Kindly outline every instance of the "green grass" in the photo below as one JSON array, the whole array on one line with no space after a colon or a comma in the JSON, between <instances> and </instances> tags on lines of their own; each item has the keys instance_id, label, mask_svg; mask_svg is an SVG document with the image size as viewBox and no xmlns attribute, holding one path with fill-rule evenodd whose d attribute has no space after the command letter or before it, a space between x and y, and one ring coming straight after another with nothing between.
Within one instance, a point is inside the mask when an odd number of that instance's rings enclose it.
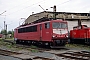
<instances>
[{"instance_id":1,"label":"green grass","mask_svg":"<svg viewBox=\"0 0 90 60\"><path fill-rule=\"evenodd\" d=\"M1 38L0 38L1 41L3 39Z\"/></svg>"},{"instance_id":2,"label":"green grass","mask_svg":"<svg viewBox=\"0 0 90 60\"><path fill-rule=\"evenodd\" d=\"M14 50L18 50L16 51L24 49L28 50L32 52L38 52L37 47L38 49L38 47L31 45L30 48L20 47L19 47L15 44L7 43L9 42L4 42L4 41L1 37L0 40L0 46L6 46L4 47ZM78 44L66 44L66 47L69 48L78 49L85 50L89 50L90 52L90 46ZM9 39L7 40L11 40L13 39Z\"/></svg>"},{"instance_id":3,"label":"green grass","mask_svg":"<svg viewBox=\"0 0 90 60\"><path fill-rule=\"evenodd\" d=\"M14 40L14 38L6 38L8 39L4 39L7 40Z\"/></svg>"},{"instance_id":4,"label":"green grass","mask_svg":"<svg viewBox=\"0 0 90 60\"><path fill-rule=\"evenodd\" d=\"M29 47L36 49L37 47L32 45Z\"/></svg>"},{"instance_id":5,"label":"green grass","mask_svg":"<svg viewBox=\"0 0 90 60\"><path fill-rule=\"evenodd\" d=\"M86 45L78 44L66 44L66 47L71 48L79 49L84 50L90 50L90 46Z\"/></svg>"},{"instance_id":6,"label":"green grass","mask_svg":"<svg viewBox=\"0 0 90 60\"><path fill-rule=\"evenodd\" d=\"M36 52L40 52L36 49L31 49L31 52L35 53Z\"/></svg>"},{"instance_id":7,"label":"green grass","mask_svg":"<svg viewBox=\"0 0 90 60\"><path fill-rule=\"evenodd\" d=\"M3 46L13 51L18 51L24 49L28 50L32 52L38 52L37 47L32 45L31 44L30 48L26 48L22 46L23 47L19 47L15 44L12 44L8 42L4 42L4 40L2 39L0 39L0 47ZM12 39L11 38L11 40L12 40Z\"/></svg>"}]
</instances>

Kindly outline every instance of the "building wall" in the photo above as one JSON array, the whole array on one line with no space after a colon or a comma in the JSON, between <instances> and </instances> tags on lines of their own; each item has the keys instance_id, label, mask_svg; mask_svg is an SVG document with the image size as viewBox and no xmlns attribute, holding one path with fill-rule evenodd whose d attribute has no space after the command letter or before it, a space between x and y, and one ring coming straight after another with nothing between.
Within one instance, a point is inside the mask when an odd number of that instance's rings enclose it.
<instances>
[{"instance_id":1,"label":"building wall","mask_svg":"<svg viewBox=\"0 0 90 60\"><path fill-rule=\"evenodd\" d=\"M59 18L71 19L73 20L71 21L67 21L68 23L69 32L72 28L73 30L73 27L78 25L78 20L73 21L75 20L72 19L84 19L82 21L82 24L84 24L90 27L90 21L84 20L85 19L88 19L89 16L84 15L86 16L82 16L79 14L66 14L60 13L62 14L57 14L56 17ZM43 12L35 14L29 16L26 20L25 23L30 23L44 17L52 18L53 17L53 13Z\"/></svg>"},{"instance_id":2,"label":"building wall","mask_svg":"<svg viewBox=\"0 0 90 60\"><path fill-rule=\"evenodd\" d=\"M30 23L39 19L45 17L45 13L37 13L39 14L34 14L29 16L25 21L26 25L28 23Z\"/></svg>"},{"instance_id":3,"label":"building wall","mask_svg":"<svg viewBox=\"0 0 90 60\"><path fill-rule=\"evenodd\" d=\"M88 19L88 16L83 16L79 15L78 17L78 15L70 14L59 14L55 17L59 18L70 19Z\"/></svg>"},{"instance_id":4,"label":"building wall","mask_svg":"<svg viewBox=\"0 0 90 60\"><path fill-rule=\"evenodd\" d=\"M69 31L73 29L74 26L78 26L78 21L67 21L68 23L68 27ZM82 23L82 25L88 25L86 26L90 27L90 21L87 21L83 20Z\"/></svg>"},{"instance_id":5,"label":"building wall","mask_svg":"<svg viewBox=\"0 0 90 60\"><path fill-rule=\"evenodd\" d=\"M87 15L89 14L85 15L82 16L83 12L82 14L74 13L68 13L56 12L56 18L61 18L62 20L62 18L67 20L72 19L70 20L77 19L75 20L80 19L89 19L90 16ZM25 21L25 23L30 23L44 17L53 18L54 14L53 12L43 12L35 14L29 16Z\"/></svg>"}]
</instances>

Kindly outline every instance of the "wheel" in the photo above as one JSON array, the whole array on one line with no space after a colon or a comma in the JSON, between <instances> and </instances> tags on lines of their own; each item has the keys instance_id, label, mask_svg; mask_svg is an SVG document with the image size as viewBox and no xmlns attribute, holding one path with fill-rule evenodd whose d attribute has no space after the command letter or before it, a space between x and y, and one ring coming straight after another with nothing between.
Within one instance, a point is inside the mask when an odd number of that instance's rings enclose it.
<instances>
[{"instance_id":1,"label":"wheel","mask_svg":"<svg viewBox=\"0 0 90 60\"><path fill-rule=\"evenodd\" d=\"M74 42L74 41L71 37L70 39L70 43L73 44Z\"/></svg>"},{"instance_id":2,"label":"wheel","mask_svg":"<svg viewBox=\"0 0 90 60\"><path fill-rule=\"evenodd\" d=\"M16 44L19 44L21 42L18 40L16 40Z\"/></svg>"}]
</instances>

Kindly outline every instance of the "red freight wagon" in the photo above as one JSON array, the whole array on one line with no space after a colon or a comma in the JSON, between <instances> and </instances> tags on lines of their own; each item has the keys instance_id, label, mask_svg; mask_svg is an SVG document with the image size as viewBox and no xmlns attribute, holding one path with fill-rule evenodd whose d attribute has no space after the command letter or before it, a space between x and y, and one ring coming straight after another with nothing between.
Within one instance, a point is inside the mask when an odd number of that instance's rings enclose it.
<instances>
[{"instance_id":1,"label":"red freight wagon","mask_svg":"<svg viewBox=\"0 0 90 60\"><path fill-rule=\"evenodd\" d=\"M60 20L49 20L51 21L47 21L33 24L29 24L25 26L21 26L16 28L14 31L14 36L16 43L26 43L27 45L27 43L31 44L34 43L38 44L51 45L65 45L68 40L68 26L66 21Z\"/></svg>"},{"instance_id":2,"label":"red freight wagon","mask_svg":"<svg viewBox=\"0 0 90 60\"><path fill-rule=\"evenodd\" d=\"M73 30L70 31L70 39L71 43L75 43L86 44L90 44L90 28L85 25L83 25L74 27L73 26Z\"/></svg>"}]
</instances>

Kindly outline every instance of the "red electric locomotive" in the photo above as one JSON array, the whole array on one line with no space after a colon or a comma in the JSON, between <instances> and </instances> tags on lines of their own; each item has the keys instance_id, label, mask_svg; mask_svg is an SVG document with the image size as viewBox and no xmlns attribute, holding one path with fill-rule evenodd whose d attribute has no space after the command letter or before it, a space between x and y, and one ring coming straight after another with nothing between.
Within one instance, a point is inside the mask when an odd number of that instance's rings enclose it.
<instances>
[{"instance_id":1,"label":"red electric locomotive","mask_svg":"<svg viewBox=\"0 0 90 60\"><path fill-rule=\"evenodd\" d=\"M46 21L38 23L33 24L29 24L25 26L21 26L16 28L14 31L14 36L16 43L26 43L33 44L34 43L42 45L43 44L44 45L48 45L52 46L55 45L53 46L60 45L65 45L68 40L68 25L66 21L60 20L49 20L51 21Z\"/></svg>"},{"instance_id":2,"label":"red electric locomotive","mask_svg":"<svg viewBox=\"0 0 90 60\"><path fill-rule=\"evenodd\" d=\"M88 25L82 25L78 26L72 28L74 29L70 31L70 42L72 43L85 44L90 44L90 28L88 27L86 26Z\"/></svg>"}]
</instances>

